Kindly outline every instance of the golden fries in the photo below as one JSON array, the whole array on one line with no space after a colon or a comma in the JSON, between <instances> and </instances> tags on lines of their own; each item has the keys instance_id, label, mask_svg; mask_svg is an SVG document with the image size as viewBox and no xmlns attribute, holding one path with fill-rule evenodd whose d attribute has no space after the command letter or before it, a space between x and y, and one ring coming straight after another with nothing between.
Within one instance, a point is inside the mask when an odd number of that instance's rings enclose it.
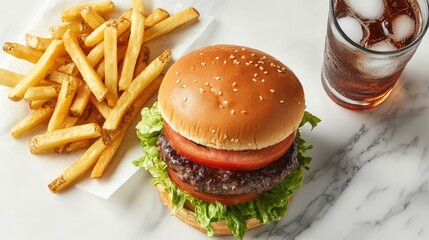
<instances>
[{"instance_id":1,"label":"golden fries","mask_svg":"<svg viewBox=\"0 0 429 240\"><path fill-rule=\"evenodd\" d=\"M45 103L44 103L42 107L28 116L23 119L14 125L13 125L11 129L11 133L12 137L16 138L20 136L26 132L32 129L41 123L49 119L53 112L54 111L55 101L49 101Z\"/></svg>"},{"instance_id":2,"label":"golden fries","mask_svg":"<svg viewBox=\"0 0 429 240\"><path fill-rule=\"evenodd\" d=\"M171 51L167 50L154 60L133 80L128 88L123 92L114 108L112 110L109 116L103 126L103 129L110 130L115 130L118 126L121 121L127 110L149 84L157 77L158 77L171 59Z\"/></svg>"},{"instance_id":3,"label":"golden fries","mask_svg":"<svg viewBox=\"0 0 429 240\"><path fill-rule=\"evenodd\" d=\"M8 53L17 58L19 58L28 61L32 63L37 63L37 62L43 54L43 51L40 51L27 46L22 45L17 43L5 42L3 45L3 50L7 53Z\"/></svg>"},{"instance_id":4,"label":"golden fries","mask_svg":"<svg viewBox=\"0 0 429 240\"><path fill-rule=\"evenodd\" d=\"M156 8L145 20L145 29L147 29L157 24L170 16L168 12L165 10L160 8Z\"/></svg>"},{"instance_id":5,"label":"golden fries","mask_svg":"<svg viewBox=\"0 0 429 240\"><path fill-rule=\"evenodd\" d=\"M92 29L96 29L97 28L105 22L105 19L100 15L90 6L87 6L83 8L80 13L83 19Z\"/></svg>"},{"instance_id":6,"label":"golden fries","mask_svg":"<svg viewBox=\"0 0 429 240\"><path fill-rule=\"evenodd\" d=\"M52 41L52 39L50 38L44 38L35 36L28 34L27 33L25 37L26 41L26 44L30 47L37 50L44 51L46 50Z\"/></svg>"},{"instance_id":7,"label":"golden fries","mask_svg":"<svg viewBox=\"0 0 429 240\"><path fill-rule=\"evenodd\" d=\"M70 55L73 61L76 65L80 72L84 80L89 87L92 92L99 101L102 101L107 93L107 89L97 74L80 47L75 36L71 31L67 31L64 35L64 45L66 50Z\"/></svg>"},{"instance_id":8,"label":"golden fries","mask_svg":"<svg viewBox=\"0 0 429 240\"><path fill-rule=\"evenodd\" d=\"M133 8L131 18L131 32L127 50L123 61L123 65L118 85L120 90L125 90L130 84L132 80L135 67L138 56L143 42L144 30L144 17L142 12L143 8L141 0L132 0Z\"/></svg>"},{"instance_id":9,"label":"golden fries","mask_svg":"<svg viewBox=\"0 0 429 240\"><path fill-rule=\"evenodd\" d=\"M105 22L92 32L85 38L84 43L86 46L91 47L96 45L103 41L104 37L104 31L107 26L107 22ZM118 36L122 35L122 34L130 28L131 24L130 20L131 14L132 11L127 11L126 13L117 20L117 26Z\"/></svg>"},{"instance_id":10,"label":"golden fries","mask_svg":"<svg viewBox=\"0 0 429 240\"><path fill-rule=\"evenodd\" d=\"M106 2L101 2L82 5L65 9L63 10L61 14L61 18L63 22L69 22L79 20L83 19L82 18L81 13L82 9L89 6L90 7L96 12L100 15L104 16L115 12L115 5L110 1L104 1Z\"/></svg>"},{"instance_id":11,"label":"golden fries","mask_svg":"<svg viewBox=\"0 0 429 240\"><path fill-rule=\"evenodd\" d=\"M1 85L9 87L15 87L18 83L20 81L24 78L24 75L16 73L13 72L5 69L0 68L0 85Z\"/></svg>"},{"instance_id":12,"label":"golden fries","mask_svg":"<svg viewBox=\"0 0 429 240\"><path fill-rule=\"evenodd\" d=\"M47 100L52 99L58 96L59 90L59 86L55 85L51 85L47 86L31 87L25 92L24 99L28 101L43 100Z\"/></svg>"},{"instance_id":13,"label":"golden fries","mask_svg":"<svg viewBox=\"0 0 429 240\"><path fill-rule=\"evenodd\" d=\"M162 80L163 79L159 77L148 86L147 89L132 105L129 112L129 118L125 118L122 122L120 131L115 132L110 135L106 135L100 138L75 162L68 168L57 178L48 185L49 188L52 192L57 193L62 191L73 184L77 179L83 175L96 164L98 160L103 153L113 142L117 138L128 128L134 118L140 111L145 102L158 90ZM100 171L103 172L105 168L100 166L94 173L94 177L101 176ZM101 165L105 163L100 163Z\"/></svg>"},{"instance_id":14,"label":"golden fries","mask_svg":"<svg viewBox=\"0 0 429 240\"><path fill-rule=\"evenodd\" d=\"M92 28L85 22L73 22L75 23L64 24L62 25L52 26L49 30L52 38L59 39L61 39L63 35L66 31L70 31L74 32L77 36L82 36L87 34L91 32Z\"/></svg>"},{"instance_id":15,"label":"golden fries","mask_svg":"<svg viewBox=\"0 0 429 240\"><path fill-rule=\"evenodd\" d=\"M105 84L108 90L106 97L107 102L110 107L114 107L119 97L118 88L118 63L117 50L118 52L117 45L117 37L116 21L112 20L107 26L104 33L104 61L105 75L104 73L105 79Z\"/></svg>"},{"instance_id":16,"label":"golden fries","mask_svg":"<svg viewBox=\"0 0 429 240\"><path fill-rule=\"evenodd\" d=\"M55 62L55 59L59 56L63 54L64 50L64 45L62 40L53 40L49 47L43 54L39 60L35 65L29 72L14 88L9 94L9 98L14 101L18 101L22 99L24 95L26 90L30 87L35 86L39 82L45 77L49 70Z\"/></svg>"},{"instance_id":17,"label":"golden fries","mask_svg":"<svg viewBox=\"0 0 429 240\"><path fill-rule=\"evenodd\" d=\"M186 23L196 19L199 17L199 13L196 9L191 7L183 10L171 16L152 27L146 30L144 38L144 42L150 41L151 40L157 37L170 32L177 28L178 27Z\"/></svg>"},{"instance_id":18,"label":"golden fries","mask_svg":"<svg viewBox=\"0 0 429 240\"><path fill-rule=\"evenodd\" d=\"M51 131L62 128L64 121L68 115L69 110L76 92L77 86L78 84L74 79L70 78L69 80L63 81L61 87L53 114L49 122L47 131Z\"/></svg>"},{"instance_id":19,"label":"golden fries","mask_svg":"<svg viewBox=\"0 0 429 240\"><path fill-rule=\"evenodd\" d=\"M160 8L156 9L144 18L143 0L130 0L132 7L115 20L108 16L116 10L113 2L107 1L85 4L64 9L61 16L63 24L49 27L50 37L25 34L25 46L18 43L4 43L3 47L4 51L17 58L34 63L33 67L24 75L0 68L0 85L12 88L7 96L14 101L27 100L32 113L11 127L11 135L15 138L23 135L36 127L40 128L44 127L46 131L30 138L29 149L32 154L53 153L64 153L86 148L84 153L56 179L49 184L50 191L57 193L71 185L92 168L91 178L100 178L118 150L133 119L140 111L143 105L159 88L163 77L162 73L171 59L171 53L168 49L149 63L150 49L143 43L171 31L183 24L198 17L198 12L192 8L187 9L170 16L168 12Z\"/></svg>"},{"instance_id":20,"label":"golden fries","mask_svg":"<svg viewBox=\"0 0 429 240\"><path fill-rule=\"evenodd\" d=\"M29 145L31 153L40 153L48 150L52 150L65 144L82 140L96 138L101 136L101 129L97 124L93 123L92 124L88 124L65 128L44 133L36 136L31 139Z\"/></svg>"}]
</instances>

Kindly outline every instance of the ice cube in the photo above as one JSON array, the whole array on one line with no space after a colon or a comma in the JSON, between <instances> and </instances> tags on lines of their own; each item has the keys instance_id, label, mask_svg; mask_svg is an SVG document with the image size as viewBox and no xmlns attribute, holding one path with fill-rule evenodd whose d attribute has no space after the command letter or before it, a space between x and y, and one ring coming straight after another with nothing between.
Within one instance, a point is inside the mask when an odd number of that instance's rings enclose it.
<instances>
[{"instance_id":1,"label":"ice cube","mask_svg":"<svg viewBox=\"0 0 429 240\"><path fill-rule=\"evenodd\" d=\"M357 14L362 17L366 19L375 19L382 15L384 10L384 4L383 0L345 0L345 3Z\"/></svg>"},{"instance_id":2,"label":"ice cube","mask_svg":"<svg viewBox=\"0 0 429 240\"><path fill-rule=\"evenodd\" d=\"M381 41L374 44L370 47L368 48L375 51L384 52L394 51L397 50L396 46L394 44L387 40L383 41Z\"/></svg>"},{"instance_id":3,"label":"ice cube","mask_svg":"<svg viewBox=\"0 0 429 240\"><path fill-rule=\"evenodd\" d=\"M392 25L393 34L391 37L397 42L401 41L406 39L414 33L415 23L415 21L407 15L400 15L393 20Z\"/></svg>"},{"instance_id":4,"label":"ice cube","mask_svg":"<svg viewBox=\"0 0 429 240\"><path fill-rule=\"evenodd\" d=\"M338 19L337 21L339 25L345 34L354 42L359 44L362 39L363 39L364 35L363 29L362 26L358 20L352 17L348 16Z\"/></svg>"}]
</instances>

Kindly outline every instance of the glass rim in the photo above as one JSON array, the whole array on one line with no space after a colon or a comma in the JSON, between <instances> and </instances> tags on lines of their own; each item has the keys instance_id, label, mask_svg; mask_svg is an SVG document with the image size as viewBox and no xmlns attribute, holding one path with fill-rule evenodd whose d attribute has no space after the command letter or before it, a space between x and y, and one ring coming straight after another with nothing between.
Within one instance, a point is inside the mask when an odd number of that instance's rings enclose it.
<instances>
[{"instance_id":1,"label":"glass rim","mask_svg":"<svg viewBox=\"0 0 429 240\"><path fill-rule=\"evenodd\" d=\"M329 17L333 23L335 27L341 36L350 44L354 47L362 51L373 54L382 55L395 55L403 53L416 46L421 42L427 31L429 26L429 2L426 0L421 1L424 3L426 10L426 17L422 16L422 20L424 24L418 37L411 43L402 48L397 49L392 51L379 51L373 50L366 48L355 42L349 37L347 36L341 28L335 16L334 7L334 1L338 0L330 0L329 11ZM420 2L416 1L421 9L420 11L423 11Z\"/></svg>"}]
</instances>

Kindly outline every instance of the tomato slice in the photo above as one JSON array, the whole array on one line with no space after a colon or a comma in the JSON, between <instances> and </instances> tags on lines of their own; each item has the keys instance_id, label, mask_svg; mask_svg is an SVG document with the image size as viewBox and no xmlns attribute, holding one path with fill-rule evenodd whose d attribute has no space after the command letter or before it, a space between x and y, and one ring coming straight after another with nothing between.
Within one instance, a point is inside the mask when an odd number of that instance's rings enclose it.
<instances>
[{"instance_id":1,"label":"tomato slice","mask_svg":"<svg viewBox=\"0 0 429 240\"><path fill-rule=\"evenodd\" d=\"M181 155L196 163L210 167L233 170L253 170L261 168L278 159L287 152L287 151L292 144L295 138L296 132L294 132L281 142L269 147L257 150L238 151L226 150L221 150L209 147L199 145L182 136L173 130L168 124L164 122L164 131L167 138L172 147Z\"/></svg>"},{"instance_id":2,"label":"tomato slice","mask_svg":"<svg viewBox=\"0 0 429 240\"><path fill-rule=\"evenodd\" d=\"M194 197L203 201L211 203L219 202L225 205L234 205L249 202L259 197L262 194L242 194L222 195L214 194L199 192L194 190L193 186L180 180L179 176L168 166L168 172L171 180L182 190Z\"/></svg>"}]
</instances>

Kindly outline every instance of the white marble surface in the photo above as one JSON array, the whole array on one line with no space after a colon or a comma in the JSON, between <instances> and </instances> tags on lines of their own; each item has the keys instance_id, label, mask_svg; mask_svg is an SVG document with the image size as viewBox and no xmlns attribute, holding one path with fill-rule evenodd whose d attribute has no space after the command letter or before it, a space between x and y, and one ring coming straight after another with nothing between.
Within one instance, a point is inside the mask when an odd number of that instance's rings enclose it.
<instances>
[{"instance_id":1,"label":"white marble surface","mask_svg":"<svg viewBox=\"0 0 429 240\"><path fill-rule=\"evenodd\" d=\"M363 112L355 112L341 108L332 102L323 91L320 79L328 1L294 1L182 0L185 4L194 6L215 18L208 30L193 46L194 48L208 44L221 43L238 44L260 49L280 59L291 68L302 81L306 95L308 110L320 117L323 122L313 131L304 128L304 137L316 147L310 152L313 157L312 168L307 173L303 187L295 196L290 206L289 213L279 222L250 231L247 235L248 239L429 239L429 131L427 125L429 121L429 77L427 69L429 54L429 37L426 36L389 99L377 109ZM46 181L36 160L19 158L20 152L8 152L9 146L2 141L7 135L1 134L0 147L0 239L204 239L205 235L194 230L170 215L165 207L159 201L154 188L149 183L149 175L141 169L110 198L105 200L75 188L58 195L51 194L46 186ZM42 1L17 0L5 2L0 9L0 41L23 41L23 37L8 35L8 29L19 28L26 29ZM0 56L0 66L7 64L7 57L3 52ZM2 120L15 114L0 112ZM4 133L10 127L0 123L0 130ZM0 101L9 101L3 93Z\"/></svg>"}]
</instances>

